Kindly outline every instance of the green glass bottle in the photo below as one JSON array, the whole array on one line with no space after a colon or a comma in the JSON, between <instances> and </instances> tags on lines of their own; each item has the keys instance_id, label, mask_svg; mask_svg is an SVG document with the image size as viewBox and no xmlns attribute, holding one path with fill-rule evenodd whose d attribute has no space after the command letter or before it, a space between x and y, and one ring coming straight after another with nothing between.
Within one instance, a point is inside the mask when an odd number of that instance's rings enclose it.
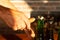
<instances>
[{"instance_id":1,"label":"green glass bottle","mask_svg":"<svg viewBox=\"0 0 60 40\"><path fill-rule=\"evenodd\" d=\"M38 16L37 25L36 29L37 31L37 39L35 40L44 40L43 30L44 24L44 22L43 17Z\"/></svg>"}]
</instances>

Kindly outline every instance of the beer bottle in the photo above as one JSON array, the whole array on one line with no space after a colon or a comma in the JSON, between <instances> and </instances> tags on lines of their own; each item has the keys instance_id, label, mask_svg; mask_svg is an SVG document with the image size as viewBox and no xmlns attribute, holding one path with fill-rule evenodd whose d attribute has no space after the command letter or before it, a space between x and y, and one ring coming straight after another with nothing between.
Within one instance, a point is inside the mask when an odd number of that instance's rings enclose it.
<instances>
[{"instance_id":1,"label":"beer bottle","mask_svg":"<svg viewBox=\"0 0 60 40\"><path fill-rule=\"evenodd\" d=\"M38 16L37 24L36 31L37 31L37 35L35 36L37 36L36 40L44 40L43 30L44 22L43 17Z\"/></svg>"}]
</instances>

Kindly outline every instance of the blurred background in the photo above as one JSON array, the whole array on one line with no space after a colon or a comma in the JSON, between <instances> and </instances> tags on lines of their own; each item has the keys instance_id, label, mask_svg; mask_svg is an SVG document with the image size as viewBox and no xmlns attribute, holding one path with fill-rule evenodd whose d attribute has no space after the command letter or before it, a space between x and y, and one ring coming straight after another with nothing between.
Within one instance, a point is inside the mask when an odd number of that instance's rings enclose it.
<instances>
[{"instance_id":1,"label":"blurred background","mask_svg":"<svg viewBox=\"0 0 60 40\"><path fill-rule=\"evenodd\" d=\"M44 17L44 27L43 27L43 30L46 30L46 31L44 31L44 37L43 37L45 40L50 40L51 39L51 40L59 40L59 38L60 36L59 33L60 33L60 30L59 29L60 29L60 0L10 0L12 4L13 3L13 5L20 11L24 12L24 13L26 13L26 15L28 15L29 16L29 14L31 15L30 17L35 17L36 19L35 22L32 23L32 25L31 25L34 31L36 32L36 27L38 23L37 22L38 21L38 16L43 16ZM18 34L20 33L20 34L24 34L25 32L24 31L13 31L10 28L6 27L7 25L5 24L5 22L0 18L0 25L1 27L0 27L0 34L7 34L8 33L8 34L15 34L16 32ZM50 37L50 39L48 38L49 36L46 36L46 35L49 35L53 37ZM52 31L54 32L50 32L50 29L49 28L51 28ZM50 32L50 34L48 34L48 31ZM34 40L37 40L37 39L35 39L36 37L35 37ZM52 35L50 35L51 33ZM45 37L47 37L47 39ZM50 26L50 27L47 27ZM30 13L28 14L28 13ZM47 26L47 25L49 25ZM47 31L47 30L49 30ZM11 32L13 32L11 33ZM22 7L23 7L23 8ZM52 22L52 23L51 22ZM49 23L49 24L48 24ZM51 23L51 24L50 24ZM37 33L36 33L37 34ZM59 36L58 36L59 35ZM24 36L23 36L24 37ZM26 36L25 36L26 37ZM5 39L4 39L5 40ZM17 39L16 40L17 40ZM19 39L20 40L20 39ZM26 39L27 40L27 39ZM40 40L40 39L39 39ZM42 39L41 40L42 40Z\"/></svg>"}]
</instances>

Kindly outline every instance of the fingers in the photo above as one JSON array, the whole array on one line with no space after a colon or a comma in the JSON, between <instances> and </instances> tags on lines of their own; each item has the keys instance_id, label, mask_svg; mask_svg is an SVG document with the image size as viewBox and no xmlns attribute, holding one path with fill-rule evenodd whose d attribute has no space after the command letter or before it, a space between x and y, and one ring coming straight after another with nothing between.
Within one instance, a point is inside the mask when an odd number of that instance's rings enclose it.
<instances>
[{"instance_id":1,"label":"fingers","mask_svg":"<svg viewBox=\"0 0 60 40\"><path fill-rule=\"evenodd\" d=\"M31 30L30 24L35 21L35 18L30 18L29 20L28 18L26 22L30 22L27 24L27 29Z\"/></svg>"},{"instance_id":2,"label":"fingers","mask_svg":"<svg viewBox=\"0 0 60 40\"><path fill-rule=\"evenodd\" d=\"M27 27L27 29L29 29L29 30L32 29L30 28L30 22L29 19L22 13L21 12L12 12L15 13L15 14L13 14L13 16L15 21L15 27L14 27L17 31L19 29L21 30L21 29L23 30L25 28ZM17 13L17 14L16 14Z\"/></svg>"},{"instance_id":3,"label":"fingers","mask_svg":"<svg viewBox=\"0 0 60 40\"><path fill-rule=\"evenodd\" d=\"M29 19L30 23L31 23L35 21L35 18L31 18Z\"/></svg>"},{"instance_id":4,"label":"fingers","mask_svg":"<svg viewBox=\"0 0 60 40\"><path fill-rule=\"evenodd\" d=\"M18 19L15 21L15 24L13 28L15 30L22 30L26 28L26 26L25 22L21 19L16 18Z\"/></svg>"},{"instance_id":5,"label":"fingers","mask_svg":"<svg viewBox=\"0 0 60 40\"><path fill-rule=\"evenodd\" d=\"M30 26L30 22L28 18L23 16L24 18L23 19L26 25L27 29L31 30L29 29L31 29Z\"/></svg>"},{"instance_id":6,"label":"fingers","mask_svg":"<svg viewBox=\"0 0 60 40\"><path fill-rule=\"evenodd\" d=\"M17 27L14 27L14 30L22 30L26 28L27 26L27 29L31 30L30 26L30 22L31 23L35 21L35 18L31 18L28 20L27 18L23 18L25 19L17 20L15 26Z\"/></svg>"},{"instance_id":7,"label":"fingers","mask_svg":"<svg viewBox=\"0 0 60 40\"><path fill-rule=\"evenodd\" d=\"M26 28L25 22L23 21L21 21L21 23L17 25L21 25L17 27L17 29L22 30Z\"/></svg>"}]
</instances>

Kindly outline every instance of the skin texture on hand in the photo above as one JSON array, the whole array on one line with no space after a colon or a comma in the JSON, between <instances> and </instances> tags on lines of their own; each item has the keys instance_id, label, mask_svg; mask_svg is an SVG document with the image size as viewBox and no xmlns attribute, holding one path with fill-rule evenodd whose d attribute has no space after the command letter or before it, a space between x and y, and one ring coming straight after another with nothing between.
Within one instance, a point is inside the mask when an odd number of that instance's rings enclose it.
<instances>
[{"instance_id":1,"label":"skin texture on hand","mask_svg":"<svg viewBox=\"0 0 60 40\"><path fill-rule=\"evenodd\" d=\"M30 23L29 19L21 12L12 10L14 11L11 12L15 14L12 14L14 19L15 19L15 26L17 26L17 29L21 29L22 30L27 27L27 29L30 29Z\"/></svg>"},{"instance_id":2,"label":"skin texture on hand","mask_svg":"<svg viewBox=\"0 0 60 40\"><path fill-rule=\"evenodd\" d=\"M8 12L10 11L10 13L9 13L10 15L7 14L7 13L5 13L6 12L5 9L4 12L5 14L1 14L2 16L1 16L5 22L11 27L13 26L14 30L21 29L22 31L26 26L28 27L30 25L30 23L28 23L28 18L24 15L24 13L17 11L17 8L11 3L10 0L0 0L0 5L1 5L8 8L10 8L10 10L9 11L7 11ZM14 9L14 10L11 10L11 9ZM3 17L4 17L4 18Z\"/></svg>"},{"instance_id":3,"label":"skin texture on hand","mask_svg":"<svg viewBox=\"0 0 60 40\"><path fill-rule=\"evenodd\" d=\"M30 12L24 12L24 13L17 11L17 8L10 2L10 0L0 0L0 5L2 5L2 6L0 6L0 17L3 19L8 26L11 27L13 30L22 30L26 28L30 30L33 31L33 30L31 30L31 28L30 28L30 22L28 18L30 17ZM33 34L34 32L32 32ZM3 6L5 6L3 7ZM9 9L10 8L10 9ZM13 9L14 9L14 10ZM28 13L29 13L29 14ZM27 14L28 14L28 15ZM32 21L31 22L32 22Z\"/></svg>"},{"instance_id":4,"label":"skin texture on hand","mask_svg":"<svg viewBox=\"0 0 60 40\"><path fill-rule=\"evenodd\" d=\"M22 30L28 28L26 29L31 30L33 38L35 36L34 32L30 27L30 23L34 21L35 19L34 18L28 19L23 13L16 10L14 10L1 6L0 7L0 16L5 22L8 26L14 30Z\"/></svg>"},{"instance_id":5,"label":"skin texture on hand","mask_svg":"<svg viewBox=\"0 0 60 40\"><path fill-rule=\"evenodd\" d=\"M30 29L30 24L29 20L23 13L16 10L9 9L4 7L0 6L0 16L6 23L6 24L14 30L20 30L18 29L23 30L25 28Z\"/></svg>"}]
</instances>

